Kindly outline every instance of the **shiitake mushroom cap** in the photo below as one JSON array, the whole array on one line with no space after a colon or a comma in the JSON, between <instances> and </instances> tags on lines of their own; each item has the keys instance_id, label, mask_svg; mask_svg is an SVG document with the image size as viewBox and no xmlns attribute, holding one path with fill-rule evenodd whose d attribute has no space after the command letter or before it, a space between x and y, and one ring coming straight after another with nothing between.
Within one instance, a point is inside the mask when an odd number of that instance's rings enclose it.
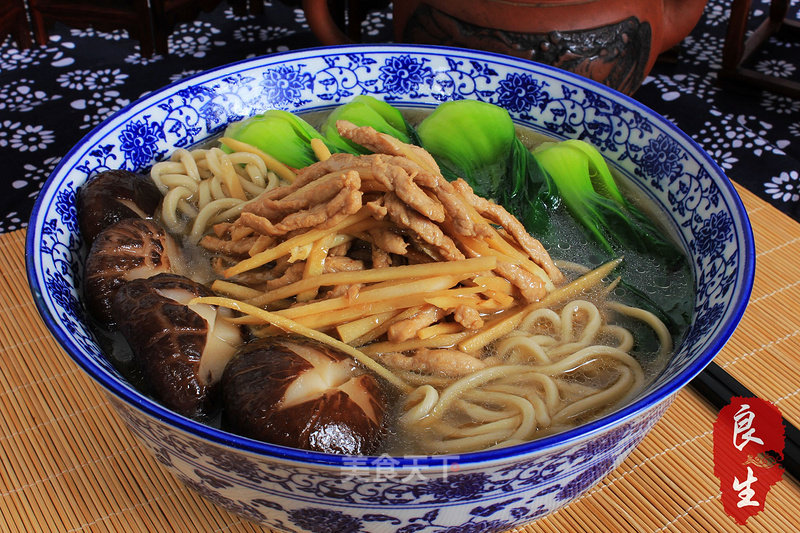
<instances>
[{"instance_id":1,"label":"shiitake mushroom cap","mask_svg":"<svg viewBox=\"0 0 800 533\"><path fill-rule=\"evenodd\" d=\"M322 343L296 336L281 336L258 339L244 345L228 364L222 378L223 424L225 428L250 438L285 446L328 453L362 455L375 452L384 434L387 396L372 374L363 373L348 355ZM309 377L309 373L315 371L315 364L301 354L309 350L319 353L311 359L327 360L336 367L339 382L329 383L327 388L307 397L292 391L293 399L289 399L287 393L293 385L297 388L300 377L319 386L319 379L326 380L324 376ZM349 369L346 373L341 369L349 364Z\"/></svg>"},{"instance_id":2,"label":"shiitake mushroom cap","mask_svg":"<svg viewBox=\"0 0 800 533\"><path fill-rule=\"evenodd\" d=\"M102 230L121 220L128 218L152 218L162 199L161 193L149 177L124 170L113 169L101 172L87 180L78 190L76 196L76 206L81 233L87 242L91 243Z\"/></svg>"},{"instance_id":3,"label":"shiitake mushroom cap","mask_svg":"<svg viewBox=\"0 0 800 533\"><path fill-rule=\"evenodd\" d=\"M188 293L188 299L214 295L208 288L183 276L167 273L162 273L150 278L130 281L118 289L113 302L113 312L120 331L130 346L135 360L139 364L147 387L156 399L169 408L183 415L194 418L207 418L218 409L218 385L222 370L216 370L217 376L213 376L201 364L209 339L210 322L191 307L174 299L172 295L181 292ZM232 356L238 346L233 346L222 365Z\"/></svg>"},{"instance_id":4,"label":"shiitake mushroom cap","mask_svg":"<svg viewBox=\"0 0 800 533\"><path fill-rule=\"evenodd\" d=\"M102 325L112 330L116 327L111 308L114 295L123 284L133 279L144 278L163 272L170 272L174 260L172 256L178 255L178 245L170 235L155 221L136 218L128 218L115 223L101 231L94 240L87 256L84 272L85 285L84 290L86 306L92 316Z\"/></svg>"}]
</instances>

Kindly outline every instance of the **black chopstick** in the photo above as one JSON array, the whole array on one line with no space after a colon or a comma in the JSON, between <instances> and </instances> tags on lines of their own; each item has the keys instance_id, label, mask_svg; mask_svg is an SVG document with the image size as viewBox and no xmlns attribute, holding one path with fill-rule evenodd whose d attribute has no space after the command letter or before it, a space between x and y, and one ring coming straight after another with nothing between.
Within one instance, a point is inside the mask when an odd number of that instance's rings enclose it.
<instances>
[{"instance_id":1,"label":"black chopstick","mask_svg":"<svg viewBox=\"0 0 800 533\"><path fill-rule=\"evenodd\" d=\"M699 395L708 401L718 410L729 404L733 397L758 397L713 361L698 375L689 384ZM782 460L776 452L769 451L765 453L784 467L784 472L793 476L796 480L800 480L800 430L783 417L782 419L785 432L785 443Z\"/></svg>"}]
</instances>

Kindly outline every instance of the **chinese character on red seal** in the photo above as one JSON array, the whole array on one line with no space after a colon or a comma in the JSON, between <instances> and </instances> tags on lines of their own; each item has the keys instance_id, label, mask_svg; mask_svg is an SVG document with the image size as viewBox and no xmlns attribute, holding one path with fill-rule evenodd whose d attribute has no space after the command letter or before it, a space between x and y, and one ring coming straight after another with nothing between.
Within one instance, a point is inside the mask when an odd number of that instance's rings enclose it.
<instances>
[{"instance_id":1,"label":"chinese character on red seal","mask_svg":"<svg viewBox=\"0 0 800 533\"><path fill-rule=\"evenodd\" d=\"M720 480L723 509L739 524L744 525L749 517L755 515L764 509L765 500L770 487L782 478L783 469L780 465L770 464L756 456L768 451L777 452L782 458L784 446L784 429L781 415L776 406L762 399L737 397L732 399L730 404L721 409L713 428L714 474Z\"/></svg>"}]
</instances>

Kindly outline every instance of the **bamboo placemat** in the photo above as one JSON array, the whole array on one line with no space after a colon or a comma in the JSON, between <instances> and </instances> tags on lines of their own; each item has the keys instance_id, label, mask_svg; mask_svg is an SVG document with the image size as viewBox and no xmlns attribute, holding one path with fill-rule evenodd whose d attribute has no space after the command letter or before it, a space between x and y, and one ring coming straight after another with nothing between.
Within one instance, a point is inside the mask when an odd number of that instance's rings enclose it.
<instances>
[{"instance_id":1,"label":"bamboo placemat","mask_svg":"<svg viewBox=\"0 0 800 533\"><path fill-rule=\"evenodd\" d=\"M203 500L167 473L136 441L113 412L100 388L87 378L59 347L39 318L28 291L24 265L24 230L0 236L0 531L267 531ZM718 479L713 476L712 425L717 414L689 389L683 390L660 422L619 468L575 503L517 532L574 531L749 531L778 532L800 531L800 484L787 478L770 489L765 510L740 528L722 509ZM757 268L752 299L740 326L716 361L756 393L777 404L786 418L800 425L800 305L800 225L745 190L740 191L756 232Z\"/></svg>"}]
</instances>

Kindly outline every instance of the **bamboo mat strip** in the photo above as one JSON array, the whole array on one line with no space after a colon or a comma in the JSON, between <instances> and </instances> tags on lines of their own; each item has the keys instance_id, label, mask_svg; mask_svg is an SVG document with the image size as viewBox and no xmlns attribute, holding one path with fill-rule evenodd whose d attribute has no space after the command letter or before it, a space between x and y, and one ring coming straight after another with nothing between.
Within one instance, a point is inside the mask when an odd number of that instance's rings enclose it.
<instances>
[{"instance_id":1,"label":"bamboo mat strip","mask_svg":"<svg viewBox=\"0 0 800 533\"><path fill-rule=\"evenodd\" d=\"M24 267L24 230L0 236L0 419L0 531L205 531L248 532L269 531L239 518L203 500L166 472L138 443L112 411L102 391L84 375L56 343L39 318L28 291ZM749 520L746 527L738 527L722 510L718 480L713 476L712 427L716 413L688 389L681 392L663 418L620 467L573 504L526 527L518 528L516 532L653 531L728 531L781 532L800 531L800 485L787 478L771 488L764 511ZM752 301L739 327L716 361L755 392L778 405L786 417L800 425L800 299L800 226L745 190L740 190L755 230L758 263Z\"/></svg>"}]
</instances>

